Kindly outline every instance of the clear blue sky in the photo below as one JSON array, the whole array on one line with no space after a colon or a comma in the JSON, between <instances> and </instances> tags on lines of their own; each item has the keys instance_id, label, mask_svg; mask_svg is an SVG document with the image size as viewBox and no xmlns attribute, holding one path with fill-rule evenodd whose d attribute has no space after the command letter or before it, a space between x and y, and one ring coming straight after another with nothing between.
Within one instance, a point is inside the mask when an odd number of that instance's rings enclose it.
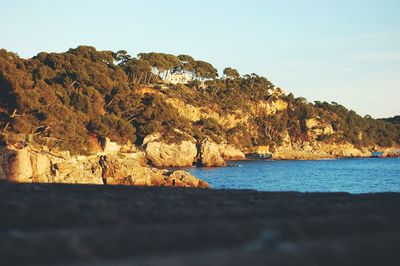
<instances>
[{"instance_id":1,"label":"clear blue sky","mask_svg":"<svg viewBox=\"0 0 400 266\"><path fill-rule=\"evenodd\" d=\"M23 57L31 57L41 51L58 52L83 44L114 51L124 49L133 55L142 52L156 51L177 54L185 53L212 63L221 70L225 66L235 66L242 74L255 72L266 77L286 91L311 100L323 100L339 102L363 115L368 114L377 117L400 115L400 0L296 1L217 0L185 1L174 0L164 1L152 0L148 1L54 0L1 0L0 21L0 47L16 52Z\"/></svg>"}]
</instances>

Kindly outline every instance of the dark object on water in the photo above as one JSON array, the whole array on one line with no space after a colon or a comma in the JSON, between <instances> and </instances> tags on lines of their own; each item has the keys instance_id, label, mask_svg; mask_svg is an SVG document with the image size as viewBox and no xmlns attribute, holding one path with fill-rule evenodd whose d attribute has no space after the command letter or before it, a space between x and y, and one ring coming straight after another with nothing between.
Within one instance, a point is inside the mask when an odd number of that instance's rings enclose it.
<instances>
[{"instance_id":1,"label":"dark object on water","mask_svg":"<svg viewBox=\"0 0 400 266\"><path fill-rule=\"evenodd\" d=\"M268 160L272 158L272 154L266 153L260 153L255 152L247 154L246 153L246 158L251 159L264 160Z\"/></svg>"},{"instance_id":2,"label":"dark object on water","mask_svg":"<svg viewBox=\"0 0 400 266\"><path fill-rule=\"evenodd\" d=\"M375 158L383 158L384 156L384 152L380 152L374 151L376 152L372 152L372 156L370 157Z\"/></svg>"}]
</instances>

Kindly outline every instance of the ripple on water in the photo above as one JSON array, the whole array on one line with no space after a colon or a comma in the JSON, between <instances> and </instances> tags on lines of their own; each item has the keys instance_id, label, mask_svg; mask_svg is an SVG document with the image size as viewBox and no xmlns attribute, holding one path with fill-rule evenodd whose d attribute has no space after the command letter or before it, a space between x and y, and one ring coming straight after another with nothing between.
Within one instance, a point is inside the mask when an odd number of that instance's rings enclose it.
<instances>
[{"instance_id":1,"label":"ripple on water","mask_svg":"<svg viewBox=\"0 0 400 266\"><path fill-rule=\"evenodd\" d=\"M313 192L338 192L340 191L354 193L385 192L389 191L394 192L400 192L400 162L399 158L390 158L384 159L366 158L364 159L349 159L327 160L305 161L242 161L234 162L242 167L198 168L189 168L185 169L200 178L210 183L213 188L230 189L253 189L263 191L290 191Z\"/></svg>"}]
</instances>

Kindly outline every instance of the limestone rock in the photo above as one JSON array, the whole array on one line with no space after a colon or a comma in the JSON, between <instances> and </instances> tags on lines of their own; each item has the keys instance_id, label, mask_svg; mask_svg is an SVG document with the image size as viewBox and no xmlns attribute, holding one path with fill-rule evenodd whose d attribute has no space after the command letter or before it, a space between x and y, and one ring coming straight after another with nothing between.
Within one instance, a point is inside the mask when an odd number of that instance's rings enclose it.
<instances>
[{"instance_id":1,"label":"limestone rock","mask_svg":"<svg viewBox=\"0 0 400 266\"><path fill-rule=\"evenodd\" d=\"M350 143L345 143L335 144L325 143L313 141L300 141L292 143L292 148L285 148L279 147L273 154L273 159L296 160L320 159L327 158L356 157L367 157L371 156L371 149L365 148L359 148Z\"/></svg>"},{"instance_id":2,"label":"limestone rock","mask_svg":"<svg viewBox=\"0 0 400 266\"><path fill-rule=\"evenodd\" d=\"M51 175L51 163L48 156L41 154L31 154L30 159L31 159L32 173L32 177L37 177L38 181L41 182L45 181L46 177L47 176Z\"/></svg>"},{"instance_id":3,"label":"limestone rock","mask_svg":"<svg viewBox=\"0 0 400 266\"><path fill-rule=\"evenodd\" d=\"M288 103L280 98L276 98L278 99L274 99L271 101L259 101L256 105L251 108L253 113L257 113L261 112L265 113L269 115L272 115L280 111L286 110L288 107Z\"/></svg>"},{"instance_id":4,"label":"limestone rock","mask_svg":"<svg viewBox=\"0 0 400 266\"><path fill-rule=\"evenodd\" d=\"M137 147L128 140L129 141L125 144L121 146L120 151L122 153L138 153L138 151Z\"/></svg>"},{"instance_id":5,"label":"limestone rock","mask_svg":"<svg viewBox=\"0 0 400 266\"><path fill-rule=\"evenodd\" d=\"M226 166L226 163L220 152L220 145L219 145L208 138L205 138L201 143L200 151L200 155L201 165L207 167L222 166Z\"/></svg>"},{"instance_id":6,"label":"limestone rock","mask_svg":"<svg viewBox=\"0 0 400 266\"><path fill-rule=\"evenodd\" d=\"M167 180L168 182L172 182L172 185L178 186L189 187L195 187L208 188L210 187L208 183L199 179L195 177L189 173L181 170L178 170L169 175Z\"/></svg>"},{"instance_id":7,"label":"limestone rock","mask_svg":"<svg viewBox=\"0 0 400 266\"><path fill-rule=\"evenodd\" d=\"M112 157L107 159L106 169L103 176L106 180L107 184L117 184L141 186L167 186L190 187L206 188L210 186L205 182L184 171L180 170L174 172L170 172L157 169L152 169L141 165L135 160L118 157Z\"/></svg>"},{"instance_id":8,"label":"limestone rock","mask_svg":"<svg viewBox=\"0 0 400 266\"><path fill-rule=\"evenodd\" d=\"M182 116L192 121L199 121L202 117L201 111L202 113L202 111L200 107L196 107L190 104L188 104L181 100L174 98L169 98L165 100L170 104L176 108L180 116Z\"/></svg>"},{"instance_id":9,"label":"limestone rock","mask_svg":"<svg viewBox=\"0 0 400 266\"><path fill-rule=\"evenodd\" d=\"M101 176L101 169L98 163L98 156L89 156L78 160L75 158L71 158L71 160L59 162L60 163L52 163L52 174L48 178L47 182L54 183L63 183L86 184L103 184Z\"/></svg>"},{"instance_id":10,"label":"limestone rock","mask_svg":"<svg viewBox=\"0 0 400 266\"><path fill-rule=\"evenodd\" d=\"M233 113L229 113L222 115L217 112L211 108L206 106L200 107L194 106L176 98L167 98L166 101L172 106L176 109L179 115L186 118L193 122L200 121L198 120L204 119L211 118L215 120L226 129L230 129L236 127L240 123L246 122L247 118L240 109L237 110Z\"/></svg>"},{"instance_id":11,"label":"limestone rock","mask_svg":"<svg viewBox=\"0 0 400 266\"><path fill-rule=\"evenodd\" d=\"M152 171L148 168L141 166L140 163L133 159L129 158L120 157L114 156L108 156L103 169L102 177L106 179L106 184L114 184L137 185L151 185L151 180L150 176Z\"/></svg>"},{"instance_id":12,"label":"limestone rock","mask_svg":"<svg viewBox=\"0 0 400 266\"><path fill-rule=\"evenodd\" d=\"M163 142L161 139L153 138L149 137L149 139L145 146L145 150L148 158L154 166L159 167L171 167L169 166L183 167L192 166L195 159L197 155L197 149L196 144L194 140L185 140L178 143L171 143L171 144Z\"/></svg>"},{"instance_id":13,"label":"limestone rock","mask_svg":"<svg viewBox=\"0 0 400 266\"><path fill-rule=\"evenodd\" d=\"M111 141L110 139L106 137L102 142L102 144L103 152L107 154L116 153L120 152L121 148L121 146L116 143Z\"/></svg>"},{"instance_id":14,"label":"limestone rock","mask_svg":"<svg viewBox=\"0 0 400 266\"><path fill-rule=\"evenodd\" d=\"M2 179L7 180L14 182L31 182L31 180L33 173L30 157L30 155L27 149L10 149L10 150L3 148L1 152L0 163Z\"/></svg>"},{"instance_id":15,"label":"limestone rock","mask_svg":"<svg viewBox=\"0 0 400 266\"><path fill-rule=\"evenodd\" d=\"M230 144L224 144L226 145L221 145L220 149L220 153L223 159L226 160L240 160L245 159L245 154L240 150L234 146Z\"/></svg>"},{"instance_id":16,"label":"limestone rock","mask_svg":"<svg viewBox=\"0 0 400 266\"><path fill-rule=\"evenodd\" d=\"M308 130L308 134L310 137L317 138L318 136L329 135L333 134L334 132L333 128L332 127L329 123L324 122L318 119L312 118L306 120L306 126Z\"/></svg>"},{"instance_id":17,"label":"limestone rock","mask_svg":"<svg viewBox=\"0 0 400 266\"><path fill-rule=\"evenodd\" d=\"M146 145L150 142L159 141L157 140L161 139L162 135L159 133L156 133L148 135L144 138L143 143L142 145Z\"/></svg>"},{"instance_id":18,"label":"limestone rock","mask_svg":"<svg viewBox=\"0 0 400 266\"><path fill-rule=\"evenodd\" d=\"M70 157L69 153L52 151L51 153L46 147L15 147L9 146L0 149L0 180L5 180L13 182L67 183L90 184L128 185L145 186L171 186L194 187L209 187L208 184L183 171L171 172L165 170L161 170L149 167L144 160L145 156L144 152L128 153L118 153L114 152L104 155L78 156Z\"/></svg>"}]
</instances>

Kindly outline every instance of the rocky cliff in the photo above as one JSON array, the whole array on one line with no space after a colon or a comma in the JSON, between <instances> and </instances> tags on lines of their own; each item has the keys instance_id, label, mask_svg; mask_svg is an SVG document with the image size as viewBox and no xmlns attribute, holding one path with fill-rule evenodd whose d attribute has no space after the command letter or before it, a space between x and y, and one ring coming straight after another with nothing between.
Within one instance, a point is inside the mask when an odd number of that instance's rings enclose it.
<instances>
[{"instance_id":1,"label":"rocky cliff","mask_svg":"<svg viewBox=\"0 0 400 266\"><path fill-rule=\"evenodd\" d=\"M172 140L166 141L162 133L149 134L144 140L142 146L145 152L147 160L156 167L189 167L195 165L206 167L226 166L228 160L246 160L245 154L255 152L262 148L262 152L271 153L274 160L301 160L358 157L370 157L373 151L383 151L386 156L397 156L400 149L398 145L387 147L376 145L356 145L345 140L328 140L340 137L344 133L340 130L333 128L332 124L319 117L304 119L304 130L307 135L302 139L293 138L288 130L278 131L272 126L266 125L264 138L273 139L266 145L253 144L251 148L245 147L243 144L245 137L242 132L233 143L222 136L214 137L211 130L211 136L205 135L199 140L190 135L179 130L174 131L185 135L186 140ZM280 112L288 112L289 104L279 97L266 101L260 101L255 105L249 106L248 110L238 109L233 113L223 115L210 108L187 105L181 100L174 98L169 98L159 93L160 97L164 97L167 103L171 104L170 108L176 109L178 114L194 123L205 120L211 119L225 131L233 129L239 125L244 125L253 137L260 137L260 128L253 126L252 122L259 114L275 115ZM361 142L363 136L360 131L357 137ZM277 138L281 141L273 141Z\"/></svg>"},{"instance_id":2,"label":"rocky cliff","mask_svg":"<svg viewBox=\"0 0 400 266\"><path fill-rule=\"evenodd\" d=\"M190 157L185 157L187 165L191 165L193 159L197 160L200 165L208 167L213 166L226 166L226 160L241 160L245 159L245 153L258 152L259 148L262 148L262 152L272 154L272 158L278 160L301 160L335 158L362 157L370 157L373 151L380 151L384 152L385 156L398 156L400 146L396 144L389 147L385 147L377 145L355 145L346 140L339 140L343 133L340 129L334 129L331 123L328 122L320 117L309 118L304 120L304 130L306 134L303 139L299 139L293 138L287 130L277 131L273 125L267 125L265 129L266 133L263 137L273 139L278 139L281 141L272 141L267 145L254 145L250 148L243 146L245 136L242 134L237 137L233 144L224 139L218 143L209 137L205 137L197 146L197 158L194 157L196 140L193 138L189 143L162 145L161 142L162 137L158 134L157 148L152 151L148 150L153 158L154 151L158 158L169 158L168 154L172 153L176 155L174 160L167 162L168 160L156 165L164 166L168 166L176 162L182 161L178 154L178 150L188 150L189 145L192 152ZM191 105L185 105L183 101L174 99L167 98L167 101L173 104L173 108L177 109L180 115L194 122L204 119L212 118L217 123L226 131L239 125L245 125L252 137L260 137L260 128L253 125L252 122L259 114L276 115L280 112L287 112L290 107L286 101L281 96L268 101L260 101L256 104L250 105L247 111L242 109L237 109L235 113L222 116L216 112L203 107L195 107ZM363 141L363 135L360 130L356 136L359 141ZM166 148L163 152L158 146Z\"/></svg>"},{"instance_id":3,"label":"rocky cliff","mask_svg":"<svg viewBox=\"0 0 400 266\"><path fill-rule=\"evenodd\" d=\"M245 154L237 148L230 144L226 143L217 143L213 141L208 137L201 141L198 141L190 136L188 140L172 143L166 143L160 134L154 134L145 138L143 145L147 158L153 166L162 167L189 167L195 165L199 165L204 167L227 166L226 160L241 160L245 159Z\"/></svg>"},{"instance_id":4,"label":"rocky cliff","mask_svg":"<svg viewBox=\"0 0 400 266\"><path fill-rule=\"evenodd\" d=\"M196 145L196 140L192 138L188 140L181 141L180 143L167 143L163 141L160 134L154 134L145 138L143 145L145 149L148 160L155 166L160 167L188 167L192 166L195 161L198 152Z\"/></svg>"},{"instance_id":5,"label":"rocky cliff","mask_svg":"<svg viewBox=\"0 0 400 266\"><path fill-rule=\"evenodd\" d=\"M68 183L91 184L125 185L146 186L168 186L191 187L199 187L206 188L210 186L207 183L183 171L168 171L149 167L146 163L146 154L141 151L120 152L121 147L114 143L108 141L103 152L94 155L86 156L71 156L69 152L53 151L44 146L32 145L10 145L0 148L0 180L5 180L13 182L34 183Z\"/></svg>"}]
</instances>

